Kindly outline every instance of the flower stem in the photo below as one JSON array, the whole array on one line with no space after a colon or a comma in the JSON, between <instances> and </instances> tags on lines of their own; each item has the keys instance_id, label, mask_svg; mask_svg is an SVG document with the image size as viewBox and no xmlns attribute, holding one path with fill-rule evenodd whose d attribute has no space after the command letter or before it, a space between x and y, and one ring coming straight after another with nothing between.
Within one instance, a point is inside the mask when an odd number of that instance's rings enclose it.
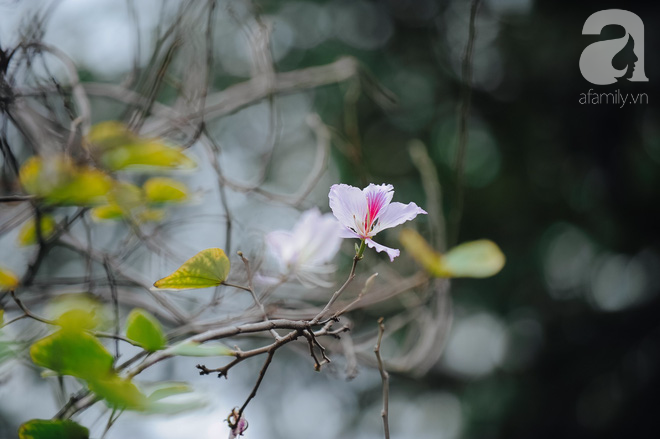
<instances>
[{"instance_id":1,"label":"flower stem","mask_svg":"<svg viewBox=\"0 0 660 439\"><path fill-rule=\"evenodd\" d=\"M357 250L355 258L358 259L356 260L362 259L364 251L365 251L366 247L366 243L364 239L362 239L358 250Z\"/></svg>"}]
</instances>

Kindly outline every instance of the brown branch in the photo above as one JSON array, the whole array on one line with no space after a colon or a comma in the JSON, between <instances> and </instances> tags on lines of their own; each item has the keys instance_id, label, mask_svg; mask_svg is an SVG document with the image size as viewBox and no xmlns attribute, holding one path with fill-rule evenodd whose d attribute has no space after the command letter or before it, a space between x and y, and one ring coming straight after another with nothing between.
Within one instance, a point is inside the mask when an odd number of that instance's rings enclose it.
<instances>
[{"instance_id":1,"label":"brown branch","mask_svg":"<svg viewBox=\"0 0 660 439\"><path fill-rule=\"evenodd\" d=\"M16 295L14 290L10 290L10 294L12 298L16 304L24 313L24 317L27 317L46 324L53 325L57 324L54 321L43 318L36 315L31 312ZM8 324L19 319L14 319L6 324Z\"/></svg>"},{"instance_id":2,"label":"brown branch","mask_svg":"<svg viewBox=\"0 0 660 439\"><path fill-rule=\"evenodd\" d=\"M335 292L331 298L324 307L310 322L311 325L319 324L318 323L329 310L343 292L354 279L357 264L361 258L361 255L356 254L353 260L352 266L348 277L342 286Z\"/></svg>"}]
</instances>

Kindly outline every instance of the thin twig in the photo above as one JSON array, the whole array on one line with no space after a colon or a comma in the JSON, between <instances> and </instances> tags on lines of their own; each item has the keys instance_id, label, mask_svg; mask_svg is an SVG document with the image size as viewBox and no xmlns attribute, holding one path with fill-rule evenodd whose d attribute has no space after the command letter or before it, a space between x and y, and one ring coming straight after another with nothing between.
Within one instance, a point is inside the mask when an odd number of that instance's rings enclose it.
<instances>
[{"instance_id":1,"label":"thin twig","mask_svg":"<svg viewBox=\"0 0 660 439\"><path fill-rule=\"evenodd\" d=\"M249 403L256 395L260 385L271 362L274 355L275 350L268 351L268 355L261 369L257 380L250 394L244 403L239 410L239 419L242 414Z\"/></svg>"},{"instance_id":2,"label":"thin twig","mask_svg":"<svg viewBox=\"0 0 660 439\"><path fill-rule=\"evenodd\" d=\"M382 383L382 390L383 408L381 414L383 422L385 439L390 439L388 414L389 410L389 375L384 367L380 352L382 339L385 329L383 316L378 321L379 329L377 342L374 348L374 352L377 359L379 372L380 372Z\"/></svg>"},{"instance_id":3,"label":"thin twig","mask_svg":"<svg viewBox=\"0 0 660 439\"><path fill-rule=\"evenodd\" d=\"M254 290L253 281L253 277L250 266L249 261L240 250L237 253L241 259L244 264L246 271L248 283L248 290L251 294L255 303L258 307L262 313L265 321L269 321L268 315L264 306L261 302L259 298L256 294ZM273 336L276 340L280 338L280 335L273 329L269 330Z\"/></svg>"},{"instance_id":4,"label":"thin twig","mask_svg":"<svg viewBox=\"0 0 660 439\"><path fill-rule=\"evenodd\" d=\"M18 307L23 311L25 316L33 319L40 322L51 325L55 325L56 323L54 321L43 318L36 315L31 312L16 295L14 290L10 290L10 294L12 298Z\"/></svg>"},{"instance_id":5,"label":"thin twig","mask_svg":"<svg viewBox=\"0 0 660 439\"><path fill-rule=\"evenodd\" d=\"M324 307L310 322L311 326L317 324L329 310L343 292L354 279L357 264L361 258L361 255L356 255L353 259L352 266L348 277L342 286L335 292L331 298ZM361 244L364 245L364 242Z\"/></svg>"},{"instance_id":6,"label":"thin twig","mask_svg":"<svg viewBox=\"0 0 660 439\"><path fill-rule=\"evenodd\" d=\"M118 338L120 330L119 311L119 304L116 285L114 281L114 277L110 266L109 259L105 256L103 263L111 293L112 302L113 306L114 320L114 330L115 352L115 361L119 360L119 338ZM88 258L91 260L91 257Z\"/></svg>"},{"instance_id":7,"label":"thin twig","mask_svg":"<svg viewBox=\"0 0 660 439\"><path fill-rule=\"evenodd\" d=\"M463 208L464 198L464 190L463 186L464 174L464 165L468 139L468 129L467 127L471 104L472 62L472 56L476 32L476 28L475 23L478 10L480 4L480 0L473 0L471 7L469 23L469 32L468 39L462 63L462 76L461 97L458 122L458 145L455 162L456 206L452 218L452 235L449 243L449 247L455 245L458 240L459 231Z\"/></svg>"}]
</instances>

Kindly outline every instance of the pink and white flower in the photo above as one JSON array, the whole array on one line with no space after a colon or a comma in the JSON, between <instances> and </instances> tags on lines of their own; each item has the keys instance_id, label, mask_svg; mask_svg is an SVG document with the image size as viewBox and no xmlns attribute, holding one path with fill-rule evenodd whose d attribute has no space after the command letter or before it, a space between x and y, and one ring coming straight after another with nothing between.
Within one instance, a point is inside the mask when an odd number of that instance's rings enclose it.
<instances>
[{"instance_id":1,"label":"pink and white flower","mask_svg":"<svg viewBox=\"0 0 660 439\"><path fill-rule=\"evenodd\" d=\"M373 237L382 230L394 227L413 219L419 214L428 213L412 202L406 205L398 202L391 202L394 193L392 185L387 184L377 185L371 184L363 190L346 184L336 184L331 187L329 194L329 203L333 213L343 227L341 236L345 238L357 238L365 241L368 246L379 252L386 251L391 261L400 254L399 250L386 247L373 241Z\"/></svg>"},{"instance_id":2,"label":"pink and white flower","mask_svg":"<svg viewBox=\"0 0 660 439\"><path fill-rule=\"evenodd\" d=\"M267 246L278 260L284 273L288 275L295 275L304 285L313 286L331 286L331 284L323 280L322 276L334 272L334 267L329 264L339 249L342 239L341 233L342 227L330 213L322 215L316 207L304 212L291 231L278 230L268 233L265 238Z\"/></svg>"}]
</instances>

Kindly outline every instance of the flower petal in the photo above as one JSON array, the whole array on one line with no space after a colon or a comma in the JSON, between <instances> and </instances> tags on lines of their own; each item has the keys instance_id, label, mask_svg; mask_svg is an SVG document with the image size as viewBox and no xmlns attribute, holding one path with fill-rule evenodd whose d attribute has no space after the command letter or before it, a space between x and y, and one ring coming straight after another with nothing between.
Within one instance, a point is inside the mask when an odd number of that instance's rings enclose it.
<instances>
[{"instance_id":1,"label":"flower petal","mask_svg":"<svg viewBox=\"0 0 660 439\"><path fill-rule=\"evenodd\" d=\"M343 225L350 228L356 228L356 219L363 221L368 211L367 200L365 194L358 188L344 184L336 184L331 187L329 194L329 203L334 215L339 221Z\"/></svg>"},{"instance_id":2,"label":"flower petal","mask_svg":"<svg viewBox=\"0 0 660 439\"><path fill-rule=\"evenodd\" d=\"M356 238L360 239L360 236L352 230L346 227L341 226L340 230L339 235L342 238Z\"/></svg>"},{"instance_id":3,"label":"flower petal","mask_svg":"<svg viewBox=\"0 0 660 439\"><path fill-rule=\"evenodd\" d=\"M400 252L398 249L395 249L387 247L377 243L371 239L366 239L366 243L370 248L374 248L377 252L380 252L385 251L388 255L391 261L392 263L394 259L394 258L398 256L399 256Z\"/></svg>"},{"instance_id":4,"label":"flower petal","mask_svg":"<svg viewBox=\"0 0 660 439\"><path fill-rule=\"evenodd\" d=\"M282 264L285 268L297 256L295 248L291 244L294 238L293 233L279 230L268 233L265 238L265 242L270 250Z\"/></svg>"},{"instance_id":5,"label":"flower petal","mask_svg":"<svg viewBox=\"0 0 660 439\"><path fill-rule=\"evenodd\" d=\"M344 229L333 215L329 213L315 218L314 229L314 233L307 243L302 247L300 261L301 264L315 265L324 264L330 261L335 255L339 249L342 241L341 231Z\"/></svg>"},{"instance_id":6,"label":"flower petal","mask_svg":"<svg viewBox=\"0 0 660 439\"><path fill-rule=\"evenodd\" d=\"M293 239L288 245L298 250L301 254L299 259L304 259L303 253L308 255L311 254L304 250L308 249L313 252L317 246L315 237L316 238L321 221L322 216L318 208L314 207L302 213L302 214L294 226L292 231Z\"/></svg>"},{"instance_id":7,"label":"flower petal","mask_svg":"<svg viewBox=\"0 0 660 439\"><path fill-rule=\"evenodd\" d=\"M373 233L374 234L378 233L379 231L397 226L405 222L414 219L419 214L426 214L428 213L412 202L406 205L402 203L394 202L384 208L380 215L378 223L374 226Z\"/></svg>"},{"instance_id":8,"label":"flower petal","mask_svg":"<svg viewBox=\"0 0 660 439\"><path fill-rule=\"evenodd\" d=\"M379 217L379 215L386 206L390 204L394 194L392 185L388 184L376 185L372 183L366 188L363 191L367 199L368 209L372 223Z\"/></svg>"}]
</instances>

